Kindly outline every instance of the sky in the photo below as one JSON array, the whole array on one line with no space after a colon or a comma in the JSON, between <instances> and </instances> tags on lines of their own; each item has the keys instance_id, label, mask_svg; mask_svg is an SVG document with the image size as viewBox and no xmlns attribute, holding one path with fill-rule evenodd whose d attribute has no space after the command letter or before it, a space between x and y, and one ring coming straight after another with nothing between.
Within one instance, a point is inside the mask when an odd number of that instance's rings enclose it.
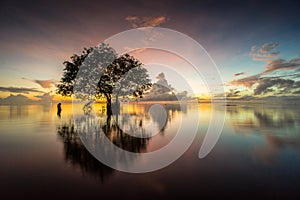
<instances>
[{"instance_id":1,"label":"sky","mask_svg":"<svg viewBox=\"0 0 300 200\"><path fill-rule=\"evenodd\" d=\"M100 1L27 1L1 0L0 8L0 98L6 98L13 95L25 96L37 100L51 97L55 90L54 85L60 80L64 66L62 63L74 54L80 54L84 47L91 47L116 34L134 28L149 26L168 28L186 34L202 45L214 61L221 75L228 98L245 99L252 97L281 96L300 96L300 89L300 3L296 1L183 1L176 0L158 1L143 0L125 1L120 0ZM206 91L196 79L191 76L191 87L195 88L197 95L205 95ZM165 75L169 83L176 88L176 78ZM155 80L155 75L151 73L151 78ZM181 70L185 70L184 65Z\"/></svg>"}]
</instances>

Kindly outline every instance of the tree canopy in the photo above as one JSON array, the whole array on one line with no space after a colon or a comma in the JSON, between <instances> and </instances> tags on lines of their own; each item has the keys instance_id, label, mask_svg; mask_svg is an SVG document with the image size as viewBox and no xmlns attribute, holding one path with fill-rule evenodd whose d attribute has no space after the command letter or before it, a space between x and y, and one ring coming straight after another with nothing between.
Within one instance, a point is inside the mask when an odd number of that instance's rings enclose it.
<instances>
[{"instance_id":1,"label":"tree canopy","mask_svg":"<svg viewBox=\"0 0 300 200\"><path fill-rule=\"evenodd\" d=\"M107 109L109 114L111 107L111 101L113 97L116 97L118 104L118 96L127 96L142 97L145 91L151 87L151 83L149 78L148 71L143 66L141 62L128 54L118 56L114 49L103 43L93 48L84 49L81 55L75 55L71 56L71 61L66 61L63 63L65 66L62 78L59 84L57 84L57 93L63 96L71 96L75 94L77 98L90 99L98 99L104 97L107 101Z\"/></svg>"}]
</instances>

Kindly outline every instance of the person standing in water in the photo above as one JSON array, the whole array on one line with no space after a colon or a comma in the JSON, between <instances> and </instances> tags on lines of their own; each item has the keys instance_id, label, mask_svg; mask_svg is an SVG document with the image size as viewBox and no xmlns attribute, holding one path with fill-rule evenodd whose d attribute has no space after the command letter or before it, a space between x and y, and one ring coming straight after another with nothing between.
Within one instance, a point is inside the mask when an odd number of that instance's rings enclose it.
<instances>
[{"instance_id":1,"label":"person standing in water","mask_svg":"<svg viewBox=\"0 0 300 200\"><path fill-rule=\"evenodd\" d=\"M58 103L57 106L57 114L60 118L61 116L62 107L61 109L61 103Z\"/></svg>"}]
</instances>

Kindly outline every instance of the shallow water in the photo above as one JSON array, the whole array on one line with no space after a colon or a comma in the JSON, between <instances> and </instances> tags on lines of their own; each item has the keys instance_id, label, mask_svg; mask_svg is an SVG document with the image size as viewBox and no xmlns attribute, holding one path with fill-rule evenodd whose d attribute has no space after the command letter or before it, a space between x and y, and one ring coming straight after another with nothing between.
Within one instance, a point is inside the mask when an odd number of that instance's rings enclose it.
<instances>
[{"instance_id":1,"label":"shallow water","mask_svg":"<svg viewBox=\"0 0 300 200\"><path fill-rule=\"evenodd\" d=\"M110 141L121 148L131 152L137 152L141 154L155 151L170 143L175 136L179 126L190 127L195 125L199 117L199 125L196 136L192 145L180 158L170 165L164 168L153 172L137 174L121 172L106 166L92 156L82 143L78 135L80 125L73 114L72 104L63 104L61 117L57 116L56 105L50 106L35 105L13 106L0 106L0 180L1 196L8 198L41 198L45 199L62 198L120 198L124 199L185 198L223 197L240 198L286 198L299 199L300 173L300 109L296 106L284 106L276 105L268 106L251 104L230 106L203 104L199 105L189 104L183 107L174 104L162 104L168 116L166 120L159 118L163 115L156 115L157 111L151 113L151 104L129 104L122 107L120 115L112 117L109 125L110 129L106 129L105 134ZM209 124L212 113L221 114L224 107L227 111L223 131L216 145L210 153L203 159L198 159L198 153ZM107 124L107 119L103 105L95 105L94 117L104 129ZM130 134L132 127L144 134L151 137L138 138ZM76 112L82 112L82 116L86 116L81 109L75 106ZM186 127L186 134L190 134L190 129ZM134 162L143 162L138 157ZM211 122L212 125L219 122Z\"/></svg>"}]
</instances>

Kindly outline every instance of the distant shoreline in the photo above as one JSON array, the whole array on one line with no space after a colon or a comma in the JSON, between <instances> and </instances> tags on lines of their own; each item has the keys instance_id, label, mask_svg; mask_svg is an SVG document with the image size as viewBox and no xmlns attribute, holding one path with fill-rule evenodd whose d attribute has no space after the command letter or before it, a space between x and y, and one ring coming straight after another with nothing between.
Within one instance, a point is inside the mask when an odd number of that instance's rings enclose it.
<instances>
[{"instance_id":1,"label":"distant shoreline","mask_svg":"<svg viewBox=\"0 0 300 200\"><path fill-rule=\"evenodd\" d=\"M299 101L293 99L289 100L284 100L270 101L263 99L259 100L225 100L227 101L222 100L206 101L189 100L180 102L178 101L141 101L133 102L135 101L127 102L121 102L121 104L137 104L141 105L156 104L181 104L179 103L188 104L203 104L222 105L227 106L248 105L267 105L265 106L272 105L285 105L294 106L299 105ZM39 105L48 106L55 105L60 102L60 103L65 104L84 104L83 102L77 101L79 102L65 101L54 101L52 102L29 102L23 103L9 102L11 103L5 102L0 102L0 106L12 106L33 105ZM106 104L106 102L95 102L95 104Z\"/></svg>"}]
</instances>

